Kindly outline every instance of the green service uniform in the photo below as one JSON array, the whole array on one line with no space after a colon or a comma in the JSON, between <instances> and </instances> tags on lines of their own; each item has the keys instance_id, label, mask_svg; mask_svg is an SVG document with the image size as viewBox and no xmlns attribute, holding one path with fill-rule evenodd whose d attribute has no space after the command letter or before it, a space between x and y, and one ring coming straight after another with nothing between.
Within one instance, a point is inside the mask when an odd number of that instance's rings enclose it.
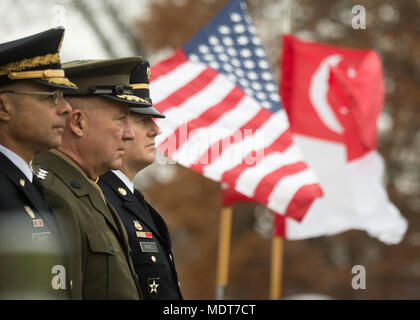
<instances>
[{"instance_id":1,"label":"green service uniform","mask_svg":"<svg viewBox=\"0 0 420 320\"><path fill-rule=\"evenodd\" d=\"M131 257L131 253L126 232L122 223L115 211L105 199L99 187L87 177L83 170L76 163L63 153L56 150L36 156L32 164L37 175L44 187L46 198L56 214L58 222L66 237L70 250L69 273L73 299L142 299Z\"/></svg>"}]
</instances>

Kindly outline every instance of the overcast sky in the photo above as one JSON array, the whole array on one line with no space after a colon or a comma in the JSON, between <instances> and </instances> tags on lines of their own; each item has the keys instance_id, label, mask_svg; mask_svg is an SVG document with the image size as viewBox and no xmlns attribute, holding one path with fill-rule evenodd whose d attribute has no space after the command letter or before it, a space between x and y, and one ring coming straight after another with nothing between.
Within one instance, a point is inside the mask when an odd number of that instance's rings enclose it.
<instances>
[{"instance_id":1,"label":"overcast sky","mask_svg":"<svg viewBox=\"0 0 420 320\"><path fill-rule=\"evenodd\" d=\"M60 55L63 62L79 59L95 59L110 58L98 38L85 18L75 6L71 0L0 0L0 43L6 42L40 32L62 24L66 29L65 35ZM97 23L104 31L107 38L117 50L119 57L134 55L134 53L125 39L116 28L111 18L104 9L102 0L82 1L94 12L94 16ZM147 14L147 8L150 1L146 0L129 1L125 0L114 0L113 4L118 8L118 12L130 28L134 25L134 21Z\"/></svg>"}]
</instances>

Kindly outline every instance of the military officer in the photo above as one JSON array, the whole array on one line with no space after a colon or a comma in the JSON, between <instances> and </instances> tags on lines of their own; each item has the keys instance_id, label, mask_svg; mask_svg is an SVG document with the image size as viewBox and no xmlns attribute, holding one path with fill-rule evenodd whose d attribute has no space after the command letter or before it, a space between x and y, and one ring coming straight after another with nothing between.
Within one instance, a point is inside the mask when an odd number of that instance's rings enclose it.
<instances>
[{"instance_id":1,"label":"military officer","mask_svg":"<svg viewBox=\"0 0 420 320\"><path fill-rule=\"evenodd\" d=\"M173 300L182 298L173 256L171 249L171 240L167 225L160 215L144 198L141 192L133 187L133 181L136 174L154 161L155 144L154 139L160 131L153 119L166 117L153 107L149 94L150 68L148 62L144 61L133 70L130 80L134 93L143 100L143 105L131 105L129 119L135 135L135 140L127 142L127 146L125 151L121 170L113 170L100 177L99 184L108 200L116 210L121 219L128 234L135 269L138 276L138 280L144 299L150 299Z\"/></svg>"},{"instance_id":2,"label":"military officer","mask_svg":"<svg viewBox=\"0 0 420 320\"><path fill-rule=\"evenodd\" d=\"M120 168L127 141L134 139L134 134L128 121L129 105L142 104L141 99L132 94L132 90L129 84L130 71L143 60L140 56L118 59L69 62L63 65L66 72L78 86L79 90L65 91L66 98L73 108L67 119L62 145L56 150L37 156L34 161L34 167L42 180L47 198L63 226L63 232L72 237L70 273L73 279L73 291L79 292L82 299L140 299L141 295L132 261L127 235L122 222L112 207L104 197L97 183L99 176L112 169ZM66 221L71 218L76 220L76 226Z\"/></svg>"},{"instance_id":3,"label":"military officer","mask_svg":"<svg viewBox=\"0 0 420 320\"><path fill-rule=\"evenodd\" d=\"M66 117L71 112L71 107L63 98L63 89L76 89L75 85L67 79L61 66L59 54L65 30L60 27L6 43L0 44L0 218L0 299L65 299L70 297L70 279L66 277L67 253L64 240L54 214L48 205L39 182L32 172L31 162L36 154L60 146Z\"/></svg>"}]
</instances>

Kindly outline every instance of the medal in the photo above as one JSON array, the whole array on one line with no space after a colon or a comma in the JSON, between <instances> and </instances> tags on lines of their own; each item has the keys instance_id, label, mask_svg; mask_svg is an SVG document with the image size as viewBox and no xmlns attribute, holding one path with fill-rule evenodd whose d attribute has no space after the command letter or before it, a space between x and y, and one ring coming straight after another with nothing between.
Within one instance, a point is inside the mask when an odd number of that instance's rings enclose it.
<instances>
[{"instance_id":1,"label":"medal","mask_svg":"<svg viewBox=\"0 0 420 320\"><path fill-rule=\"evenodd\" d=\"M34 227L36 228L43 227L44 225L43 220L41 219L34 219L33 222Z\"/></svg>"},{"instance_id":2,"label":"medal","mask_svg":"<svg viewBox=\"0 0 420 320\"><path fill-rule=\"evenodd\" d=\"M136 231L136 233L137 237L142 238L147 238L151 239L152 237L152 233L150 232L144 232Z\"/></svg>"},{"instance_id":3,"label":"medal","mask_svg":"<svg viewBox=\"0 0 420 320\"><path fill-rule=\"evenodd\" d=\"M133 222L136 229L140 231L144 230L143 229L143 228L139 222L140 221L134 220Z\"/></svg>"}]
</instances>

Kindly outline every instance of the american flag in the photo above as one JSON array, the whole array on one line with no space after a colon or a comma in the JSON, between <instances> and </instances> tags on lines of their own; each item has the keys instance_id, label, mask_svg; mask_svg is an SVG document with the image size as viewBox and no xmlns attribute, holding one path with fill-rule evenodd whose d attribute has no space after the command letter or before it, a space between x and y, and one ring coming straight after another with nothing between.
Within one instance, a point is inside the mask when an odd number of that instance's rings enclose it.
<instances>
[{"instance_id":1,"label":"american flag","mask_svg":"<svg viewBox=\"0 0 420 320\"><path fill-rule=\"evenodd\" d=\"M205 27L182 47L176 50L171 57L153 66L150 90L155 107L166 115L166 119L155 119L163 132L156 139L159 150L178 163L239 192L257 202L263 203L274 211L301 220L309 204L322 195L322 191L313 172L308 168L298 147L293 144L287 116L281 104L277 88L265 52L247 11L245 1L233 0L226 5Z\"/></svg>"}]
</instances>

